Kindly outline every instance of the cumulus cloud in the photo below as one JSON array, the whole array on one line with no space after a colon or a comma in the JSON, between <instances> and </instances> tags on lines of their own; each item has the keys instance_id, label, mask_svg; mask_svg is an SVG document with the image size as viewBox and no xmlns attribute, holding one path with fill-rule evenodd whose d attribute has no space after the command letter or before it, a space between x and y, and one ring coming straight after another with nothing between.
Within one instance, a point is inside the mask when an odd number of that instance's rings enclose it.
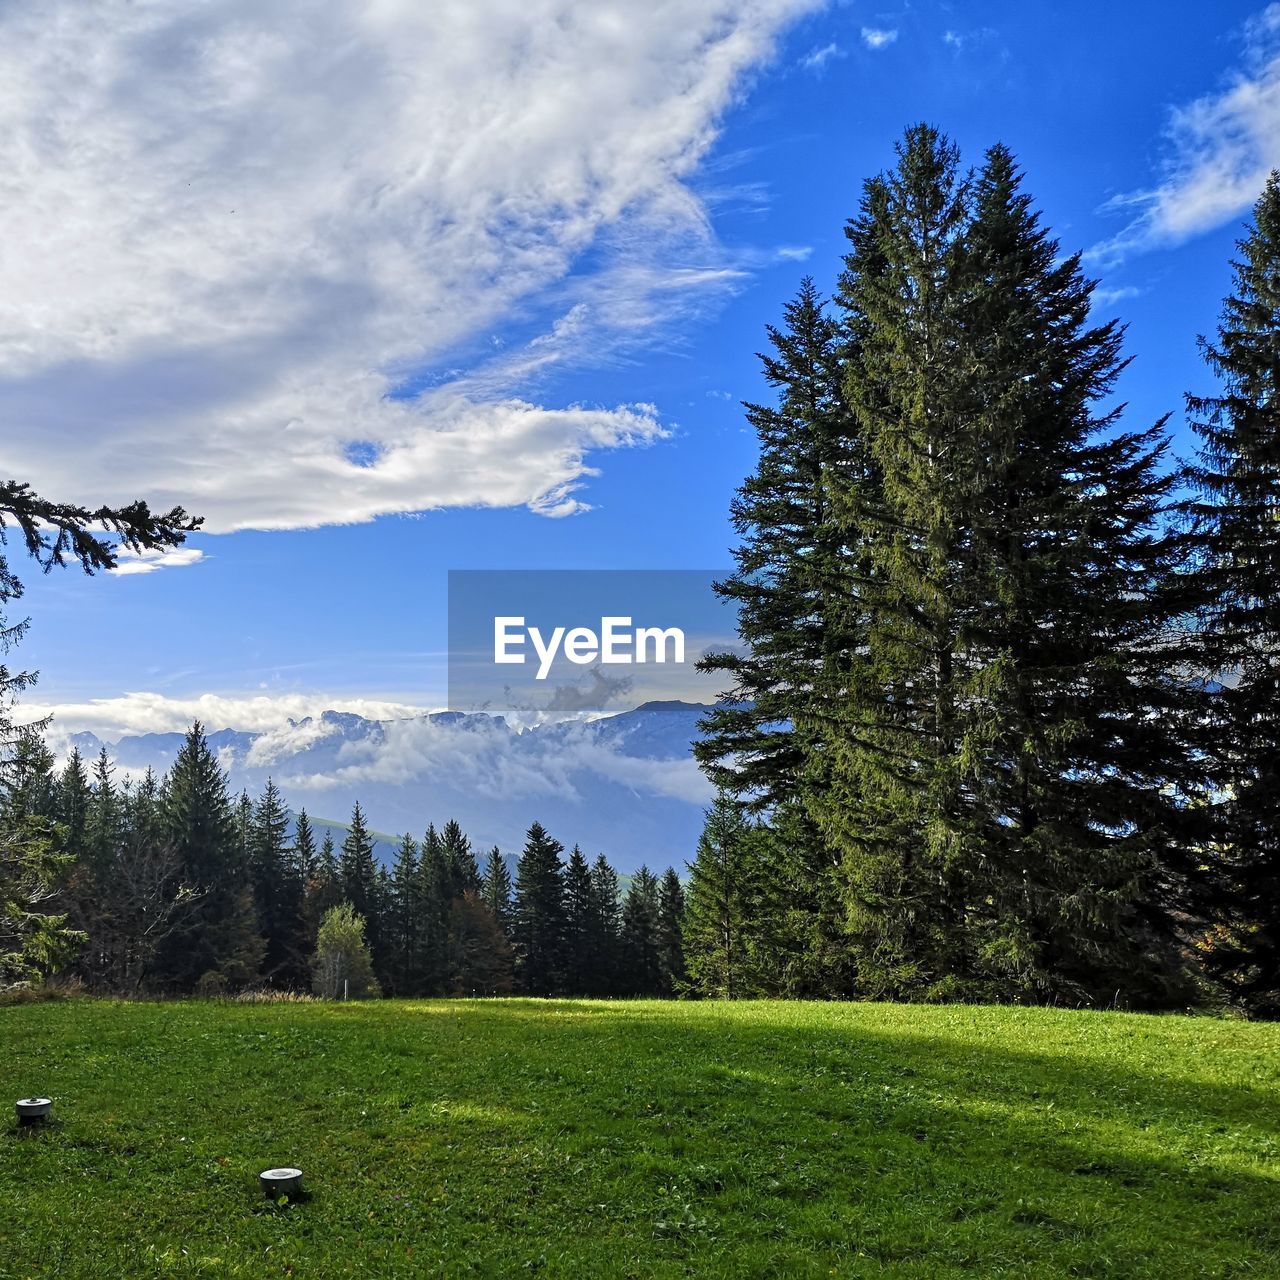
<instances>
[{"instance_id":1,"label":"cumulus cloud","mask_svg":"<svg viewBox=\"0 0 1280 1280\"><path fill-rule=\"evenodd\" d=\"M879 50L886 47L896 41L899 32L895 29L884 29L868 27L862 27L861 36L866 47L873 50Z\"/></svg>"},{"instance_id":2,"label":"cumulus cloud","mask_svg":"<svg viewBox=\"0 0 1280 1280\"><path fill-rule=\"evenodd\" d=\"M160 569L182 567L197 563L205 557L203 550L192 548L176 548L168 550L146 550L135 552L127 548L119 548L117 552L117 565L108 572L117 576L130 576L150 573Z\"/></svg>"},{"instance_id":3,"label":"cumulus cloud","mask_svg":"<svg viewBox=\"0 0 1280 1280\"><path fill-rule=\"evenodd\" d=\"M550 516L578 510L591 454L650 442L664 430L652 405L542 405L535 394L542 374L686 316L741 275L719 247L689 181L747 74L769 56L780 28L817 0L663 0L638 8L621 0L459 0L257 4L238 0L198 6L59 1L0 12L0 241L16 250L0 256L0 427L10 468L52 494L93 504L138 496L204 513L210 529L305 527L452 505L525 505ZM518 337L545 318L543 340ZM591 274L574 274L590 248Z\"/></svg>"},{"instance_id":4,"label":"cumulus cloud","mask_svg":"<svg viewBox=\"0 0 1280 1280\"><path fill-rule=\"evenodd\" d=\"M1270 170L1280 165L1280 4L1272 4L1245 27L1245 64L1224 88L1171 111L1169 126L1170 151L1163 180L1153 188L1123 195L1109 203L1112 209L1137 211L1124 231L1092 249L1090 259L1104 263L1118 261L1131 252L1177 244L1242 215L1258 197Z\"/></svg>"}]
</instances>

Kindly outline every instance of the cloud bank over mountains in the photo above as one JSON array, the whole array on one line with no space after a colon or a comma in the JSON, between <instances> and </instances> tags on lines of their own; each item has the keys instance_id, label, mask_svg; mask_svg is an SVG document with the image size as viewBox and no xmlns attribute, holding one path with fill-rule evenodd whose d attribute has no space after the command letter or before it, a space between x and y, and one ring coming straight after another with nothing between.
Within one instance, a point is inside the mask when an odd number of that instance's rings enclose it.
<instances>
[{"instance_id":1,"label":"cloud bank over mountains","mask_svg":"<svg viewBox=\"0 0 1280 1280\"><path fill-rule=\"evenodd\" d=\"M770 57L777 34L815 0L662 0L638 7L623 0L459 0L257 4L235 0L200 6L59 1L0 13L0 243L23 248L0 256L0 403L9 467L60 497L95 503L134 495L204 513L210 530L308 527L452 505L523 505L552 516L577 511L591 453L652 442L665 431L653 405L542 405L536 391L548 370L635 343L701 306L739 277L688 182L746 77ZM513 328L537 335L508 345L499 338Z\"/></svg>"},{"instance_id":2,"label":"cloud bank over mountains","mask_svg":"<svg viewBox=\"0 0 1280 1280\"><path fill-rule=\"evenodd\" d=\"M691 757L690 746L707 706L680 702L658 702L590 722L570 721L517 731L499 717L444 712L384 721L332 710L258 731L218 728L207 734L234 789L257 794L270 776L281 787L292 809L305 808L315 817L343 822L358 799L375 828L391 833L405 831L420 835L427 823L456 818L482 849L497 843L506 852L518 851L529 823L537 818L564 842L607 853L624 872L645 863L664 866L691 858L712 788ZM63 743L93 757L105 745L122 776L167 770L183 738L181 732L128 735L110 743L89 732L73 735Z\"/></svg>"}]
</instances>

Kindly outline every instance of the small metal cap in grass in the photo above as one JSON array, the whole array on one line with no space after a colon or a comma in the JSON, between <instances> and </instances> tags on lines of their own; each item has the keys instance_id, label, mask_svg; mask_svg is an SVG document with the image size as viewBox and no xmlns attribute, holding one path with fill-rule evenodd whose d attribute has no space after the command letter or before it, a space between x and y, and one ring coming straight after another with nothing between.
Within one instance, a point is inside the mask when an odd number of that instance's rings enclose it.
<instances>
[{"instance_id":1,"label":"small metal cap in grass","mask_svg":"<svg viewBox=\"0 0 1280 1280\"><path fill-rule=\"evenodd\" d=\"M42 1123L50 1117L52 1102L50 1098L36 1097L30 1097L17 1100L15 1104L17 1119L20 1124L29 1124Z\"/></svg>"},{"instance_id":2,"label":"small metal cap in grass","mask_svg":"<svg viewBox=\"0 0 1280 1280\"><path fill-rule=\"evenodd\" d=\"M265 1170L258 1177L265 1196L275 1199L283 1195L291 1197L299 1196L302 1192L302 1170L292 1167L278 1167Z\"/></svg>"}]
</instances>

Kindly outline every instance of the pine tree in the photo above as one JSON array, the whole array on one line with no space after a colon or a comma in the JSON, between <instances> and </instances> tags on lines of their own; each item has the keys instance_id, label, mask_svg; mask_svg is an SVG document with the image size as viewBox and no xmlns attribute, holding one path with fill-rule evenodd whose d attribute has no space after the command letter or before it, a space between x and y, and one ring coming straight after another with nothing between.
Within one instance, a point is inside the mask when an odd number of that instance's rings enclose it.
<instances>
[{"instance_id":1,"label":"pine tree","mask_svg":"<svg viewBox=\"0 0 1280 1280\"><path fill-rule=\"evenodd\" d=\"M345 899L365 922L371 952L376 954L377 948L374 938L375 927L371 917L375 894L376 863L374 856L374 841L368 830L359 801L354 804L347 833L341 844L340 868Z\"/></svg>"},{"instance_id":2,"label":"pine tree","mask_svg":"<svg viewBox=\"0 0 1280 1280\"><path fill-rule=\"evenodd\" d=\"M7 754L0 762L0 825L9 825L27 818L56 819L58 802L54 767L55 761L40 732L26 728L14 730L16 736Z\"/></svg>"},{"instance_id":3,"label":"pine tree","mask_svg":"<svg viewBox=\"0 0 1280 1280\"><path fill-rule=\"evenodd\" d=\"M63 768L59 775L57 785L57 818L64 828L62 839L63 847L78 858L84 854L86 824L91 797L91 791L88 776L78 749L73 747Z\"/></svg>"},{"instance_id":4,"label":"pine tree","mask_svg":"<svg viewBox=\"0 0 1280 1280\"><path fill-rule=\"evenodd\" d=\"M621 952L624 991L627 995L654 996L662 993L664 976L662 959L659 888L657 879L643 864L631 878L622 908Z\"/></svg>"},{"instance_id":5,"label":"pine tree","mask_svg":"<svg viewBox=\"0 0 1280 1280\"><path fill-rule=\"evenodd\" d=\"M237 859L240 865L251 870L253 857L253 802L246 788L242 790L233 805L233 819Z\"/></svg>"},{"instance_id":6,"label":"pine tree","mask_svg":"<svg viewBox=\"0 0 1280 1280\"><path fill-rule=\"evenodd\" d=\"M593 995L608 995L618 993L620 981L621 910L618 875L603 855L599 854L591 868L591 947L597 959L589 975L586 993Z\"/></svg>"},{"instance_id":7,"label":"pine tree","mask_svg":"<svg viewBox=\"0 0 1280 1280\"><path fill-rule=\"evenodd\" d=\"M554 993L562 979L565 915L561 854L564 847L551 837L539 823L534 822L527 831L526 842L518 865L515 894L513 940L516 956L517 982L525 994L546 996Z\"/></svg>"},{"instance_id":8,"label":"pine tree","mask_svg":"<svg viewBox=\"0 0 1280 1280\"><path fill-rule=\"evenodd\" d=\"M484 870L481 893L482 899L497 921L505 934L510 935L512 920L512 883L509 870L498 846L493 846L488 855Z\"/></svg>"},{"instance_id":9,"label":"pine tree","mask_svg":"<svg viewBox=\"0 0 1280 1280\"><path fill-rule=\"evenodd\" d=\"M85 815L83 844L69 887L72 921L89 939L77 962L78 973L90 986L101 987L113 983L118 978L118 958L106 940L115 930L109 916L108 903L112 895L111 880L125 840L125 813L122 799L114 784L114 767L103 747L93 765L91 790Z\"/></svg>"},{"instance_id":10,"label":"pine tree","mask_svg":"<svg viewBox=\"0 0 1280 1280\"><path fill-rule=\"evenodd\" d=\"M444 857L448 868L450 901L468 892L478 892L480 887L480 877L475 857L471 849L470 842L457 822L451 819L444 826L441 835Z\"/></svg>"},{"instance_id":11,"label":"pine tree","mask_svg":"<svg viewBox=\"0 0 1280 1280\"><path fill-rule=\"evenodd\" d=\"M1175 619L1186 602L1175 576L1184 545L1165 525L1172 479L1160 469L1164 426L1121 432L1117 414L1096 411L1121 368L1118 328L1088 323L1090 285L1037 223L1007 150L993 147L976 182L960 177L956 150L933 129L909 130L895 171L869 182L839 291L850 335L844 392L876 470L836 479L832 506L849 552L849 591L865 621L864 640L818 709L829 765L810 806L843 859L859 989L870 995L1176 1003L1188 995L1174 916L1190 904L1185 796L1196 775L1180 733L1194 718L1192 689L1181 677Z\"/></svg>"},{"instance_id":12,"label":"pine tree","mask_svg":"<svg viewBox=\"0 0 1280 1280\"><path fill-rule=\"evenodd\" d=\"M88 875L84 926L91 939L82 959L82 975L93 987L127 995L165 986L166 974L156 963L171 939L181 939L188 927L207 927L203 913L207 894L185 876L178 854L168 835L166 795L150 768L135 786L126 782L117 797L116 823L101 818L103 837ZM230 982L222 970L204 971L218 974L212 981L225 988ZM91 806L91 833L95 811Z\"/></svg>"},{"instance_id":13,"label":"pine tree","mask_svg":"<svg viewBox=\"0 0 1280 1280\"><path fill-rule=\"evenodd\" d=\"M316 860L316 869L307 891L306 910L310 929L318 930L320 921L326 912L344 901L344 893L341 870L338 860L332 830L326 828Z\"/></svg>"},{"instance_id":14,"label":"pine tree","mask_svg":"<svg viewBox=\"0 0 1280 1280\"><path fill-rule=\"evenodd\" d=\"M91 869L100 869L108 867L123 835L124 814L120 796L114 784L114 766L104 746L93 764L92 791L85 818L84 859Z\"/></svg>"},{"instance_id":15,"label":"pine tree","mask_svg":"<svg viewBox=\"0 0 1280 1280\"><path fill-rule=\"evenodd\" d=\"M735 800L722 790L707 813L706 822L690 872L683 929L684 951L690 989L698 994L732 999L753 995L756 989L754 967L749 945L753 904L759 887L752 829Z\"/></svg>"},{"instance_id":16,"label":"pine tree","mask_svg":"<svg viewBox=\"0 0 1280 1280\"><path fill-rule=\"evenodd\" d=\"M716 585L717 594L738 606L738 633L747 651L711 654L699 664L703 670L724 672L732 680L731 699L707 717L694 752L714 782L761 808L795 796L811 753L795 723L813 688L834 639L830 596L843 586L828 493L833 468L847 468L856 454L841 386L841 334L811 279L807 278L784 310L785 327L766 329L774 353L759 355L766 381L779 392L776 407L746 404L746 419L756 432L760 450L756 471L742 484L730 507L733 526L739 537L734 575Z\"/></svg>"},{"instance_id":17,"label":"pine tree","mask_svg":"<svg viewBox=\"0 0 1280 1280\"><path fill-rule=\"evenodd\" d=\"M307 812L303 807L294 818L289 865L295 884L296 927L292 981L296 985L305 980L308 973L309 957L314 953L318 928L318 917L313 918L311 911L312 890L319 871L319 861L314 832Z\"/></svg>"},{"instance_id":18,"label":"pine tree","mask_svg":"<svg viewBox=\"0 0 1280 1280\"><path fill-rule=\"evenodd\" d=\"M453 898L453 879L448 853L440 833L430 823L421 843L418 898L419 908L417 975L421 990L418 994L441 995L446 992L448 983L448 944L449 916Z\"/></svg>"},{"instance_id":19,"label":"pine tree","mask_svg":"<svg viewBox=\"0 0 1280 1280\"><path fill-rule=\"evenodd\" d=\"M564 869L564 908L563 988L566 994L577 995L589 993L592 986L594 970L600 959L594 929L595 904L593 899L591 871L576 843Z\"/></svg>"},{"instance_id":20,"label":"pine tree","mask_svg":"<svg viewBox=\"0 0 1280 1280\"><path fill-rule=\"evenodd\" d=\"M200 894L199 907L186 918L184 925L167 936L155 963L157 978L163 985L182 991L194 990L198 981L208 975L213 986L244 986L257 976L263 952L263 941L257 931L249 872L231 803L227 796L225 777L197 721L188 733L165 782L162 810L163 839L174 852L177 879Z\"/></svg>"},{"instance_id":21,"label":"pine tree","mask_svg":"<svg viewBox=\"0 0 1280 1280\"><path fill-rule=\"evenodd\" d=\"M659 890L659 913L658 942L661 976L660 993L669 996L679 993L685 987L687 974L684 957L683 934L683 921L685 913L685 895L680 879L674 868L668 868L661 880Z\"/></svg>"},{"instance_id":22,"label":"pine tree","mask_svg":"<svg viewBox=\"0 0 1280 1280\"><path fill-rule=\"evenodd\" d=\"M307 976L307 930L304 916L305 886L302 869L290 844L290 818L283 796L269 777L264 790L252 811L248 841L250 873L253 884L259 922L266 944L263 966L264 976L276 985L290 987L303 985Z\"/></svg>"},{"instance_id":23,"label":"pine tree","mask_svg":"<svg viewBox=\"0 0 1280 1280\"><path fill-rule=\"evenodd\" d=\"M1200 496L1192 508L1197 514L1210 602L1205 626L1205 668L1224 677L1224 687L1213 697L1215 738L1211 747L1219 784L1225 796L1217 838L1225 853L1221 874L1228 897L1220 935L1207 955L1211 969L1245 1007L1262 1016L1280 1017L1280 590L1280 311L1280 172L1272 172L1255 206L1247 236L1238 242L1232 292L1225 300L1215 342L1200 341L1205 358L1222 385L1220 395L1187 397L1202 450L1191 475Z\"/></svg>"},{"instance_id":24,"label":"pine tree","mask_svg":"<svg viewBox=\"0 0 1280 1280\"><path fill-rule=\"evenodd\" d=\"M417 993L416 978L416 964L418 957L417 937L420 909L419 903L418 846L411 834L405 833L398 848L390 885L390 899L387 918L388 986L389 994L402 996Z\"/></svg>"}]
</instances>

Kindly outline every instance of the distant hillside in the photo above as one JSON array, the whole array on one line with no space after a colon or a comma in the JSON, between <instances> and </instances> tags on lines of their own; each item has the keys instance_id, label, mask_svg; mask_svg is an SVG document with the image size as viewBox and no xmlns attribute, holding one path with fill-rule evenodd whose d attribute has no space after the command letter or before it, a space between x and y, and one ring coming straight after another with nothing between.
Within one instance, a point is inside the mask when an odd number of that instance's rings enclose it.
<instances>
[{"instance_id":1,"label":"distant hillside","mask_svg":"<svg viewBox=\"0 0 1280 1280\"><path fill-rule=\"evenodd\" d=\"M507 855L518 852L529 823L536 819L569 848L578 842L589 859L602 851L620 871L683 865L692 857L711 788L691 757L691 746L709 706L674 701L651 703L591 722L562 722L518 731L500 717L482 714L438 713L402 720L378 721L332 710L260 734L224 727L207 733L228 775L232 789L258 794L269 775L281 788L292 811L305 807L321 834L328 827L340 843L353 802L359 800L378 836L377 856L389 862L404 830L420 837L428 823L457 819L482 857L496 843ZM106 743L83 732L70 738L84 756L96 755L103 745L121 769L166 771L182 743L182 733L145 733Z\"/></svg>"}]
</instances>

